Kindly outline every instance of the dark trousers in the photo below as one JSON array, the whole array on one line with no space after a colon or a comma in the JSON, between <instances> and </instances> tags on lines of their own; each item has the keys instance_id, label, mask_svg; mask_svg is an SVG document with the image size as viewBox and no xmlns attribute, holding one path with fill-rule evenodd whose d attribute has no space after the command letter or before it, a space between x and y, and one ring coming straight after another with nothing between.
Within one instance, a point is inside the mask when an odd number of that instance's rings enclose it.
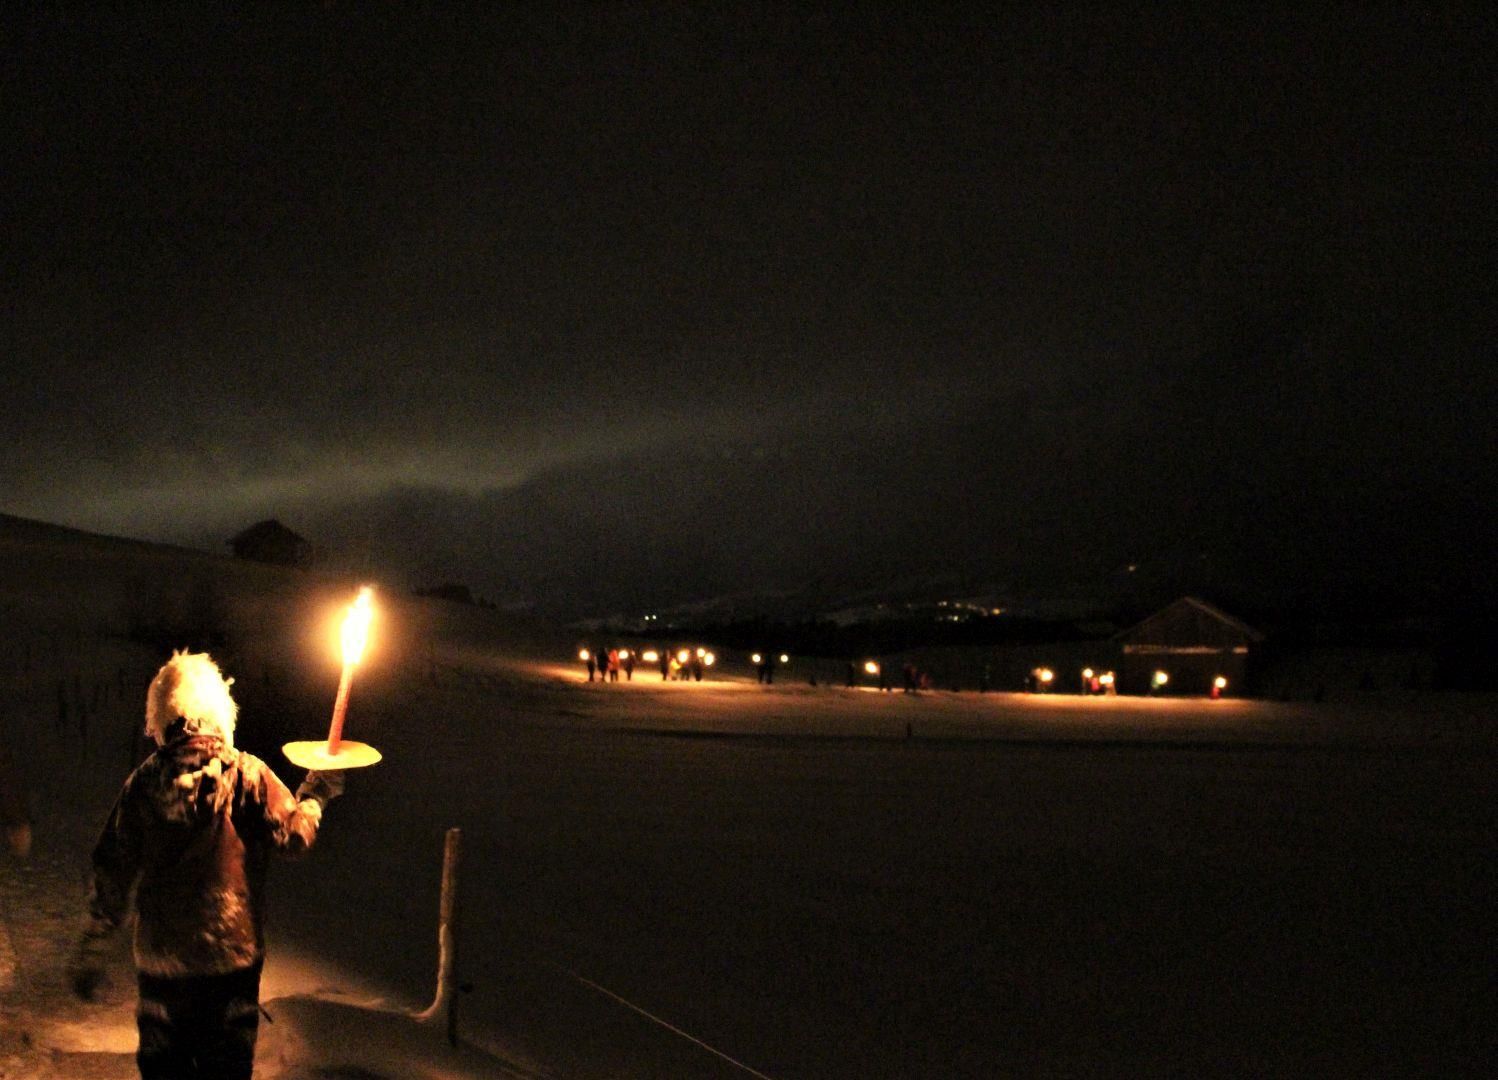
<instances>
[{"instance_id":1,"label":"dark trousers","mask_svg":"<svg viewBox=\"0 0 1498 1080\"><path fill-rule=\"evenodd\" d=\"M137 1063L143 1080L250 1080L259 1018L258 993L262 967L258 965L230 974L168 978L140 973L137 1018L139 1037Z\"/></svg>"}]
</instances>

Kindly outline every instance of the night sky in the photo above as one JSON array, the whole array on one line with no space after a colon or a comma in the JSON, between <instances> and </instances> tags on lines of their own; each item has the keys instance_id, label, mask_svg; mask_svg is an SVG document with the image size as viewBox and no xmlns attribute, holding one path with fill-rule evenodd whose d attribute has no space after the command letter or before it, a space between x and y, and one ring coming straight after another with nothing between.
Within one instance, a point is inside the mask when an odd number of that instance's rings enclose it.
<instances>
[{"instance_id":1,"label":"night sky","mask_svg":"<svg viewBox=\"0 0 1498 1080\"><path fill-rule=\"evenodd\" d=\"M847 594L930 579L959 590L1107 592L1128 572L1204 592L1296 604L1338 596L1400 610L1493 601L1494 271L1497 22L1486 14L1367 13L1202 15L946 14L879 6L607 5L496 12L483 5L216 5L74 9L50 5L0 17L0 191L5 213L0 512L217 550L240 527L275 516L318 544L419 585L461 580L486 597L570 615L748 592Z\"/></svg>"}]
</instances>

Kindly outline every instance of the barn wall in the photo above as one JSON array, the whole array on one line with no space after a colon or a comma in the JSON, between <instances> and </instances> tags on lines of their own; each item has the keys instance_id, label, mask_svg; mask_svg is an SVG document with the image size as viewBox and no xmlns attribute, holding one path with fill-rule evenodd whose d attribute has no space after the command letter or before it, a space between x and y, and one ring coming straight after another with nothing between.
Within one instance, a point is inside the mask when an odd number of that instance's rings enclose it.
<instances>
[{"instance_id":1,"label":"barn wall","mask_svg":"<svg viewBox=\"0 0 1498 1080\"><path fill-rule=\"evenodd\" d=\"M1154 671L1161 670L1170 677L1162 693L1171 696L1198 696L1210 693L1214 680L1220 675L1228 679L1228 695L1242 695L1248 686L1248 655L1229 650L1204 652L1136 651L1125 645L1119 672L1119 692L1127 694L1149 694Z\"/></svg>"}]
</instances>

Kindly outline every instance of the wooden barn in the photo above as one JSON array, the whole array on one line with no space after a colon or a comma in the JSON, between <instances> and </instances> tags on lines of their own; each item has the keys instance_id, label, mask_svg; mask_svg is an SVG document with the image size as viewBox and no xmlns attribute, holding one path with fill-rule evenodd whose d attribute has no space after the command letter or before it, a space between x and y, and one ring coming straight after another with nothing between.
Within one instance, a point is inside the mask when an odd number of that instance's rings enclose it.
<instances>
[{"instance_id":1,"label":"wooden barn","mask_svg":"<svg viewBox=\"0 0 1498 1080\"><path fill-rule=\"evenodd\" d=\"M1224 694L1231 695L1243 692L1251 653L1263 640L1263 635L1248 625L1208 603L1193 597L1183 597L1135 626L1116 635L1121 654L1118 682L1120 692L1134 694L1209 695L1217 678L1226 679ZM1163 685L1157 685L1157 672L1166 676Z\"/></svg>"},{"instance_id":2,"label":"wooden barn","mask_svg":"<svg viewBox=\"0 0 1498 1080\"><path fill-rule=\"evenodd\" d=\"M310 562L313 551L311 543L275 519L269 519L253 525L239 533L227 542L236 558L252 561L287 566L302 566Z\"/></svg>"}]
</instances>

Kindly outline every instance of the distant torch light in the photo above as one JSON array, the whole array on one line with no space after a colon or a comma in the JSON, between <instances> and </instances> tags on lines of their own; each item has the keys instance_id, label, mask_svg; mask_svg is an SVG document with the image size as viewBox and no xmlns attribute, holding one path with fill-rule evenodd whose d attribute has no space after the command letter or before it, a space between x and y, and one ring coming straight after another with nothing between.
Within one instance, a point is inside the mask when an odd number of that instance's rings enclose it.
<instances>
[{"instance_id":1,"label":"distant torch light","mask_svg":"<svg viewBox=\"0 0 1498 1080\"><path fill-rule=\"evenodd\" d=\"M677 654L678 663L685 664L689 661L691 656L690 651L686 649L682 649Z\"/></svg>"},{"instance_id":2,"label":"distant torch light","mask_svg":"<svg viewBox=\"0 0 1498 1080\"><path fill-rule=\"evenodd\" d=\"M1214 685L1219 691L1226 688L1228 681L1225 677L1218 675L1214 681Z\"/></svg>"},{"instance_id":3,"label":"distant torch light","mask_svg":"<svg viewBox=\"0 0 1498 1080\"><path fill-rule=\"evenodd\" d=\"M699 658L704 658L706 654L706 650L700 647L696 649L696 656Z\"/></svg>"},{"instance_id":4,"label":"distant torch light","mask_svg":"<svg viewBox=\"0 0 1498 1080\"><path fill-rule=\"evenodd\" d=\"M1038 673L1040 681L1044 683L1049 683L1053 681L1054 677L1054 673L1051 669L1043 668Z\"/></svg>"},{"instance_id":5,"label":"distant torch light","mask_svg":"<svg viewBox=\"0 0 1498 1080\"><path fill-rule=\"evenodd\" d=\"M1082 677L1089 680L1094 677L1094 670L1090 668L1084 668L1082 672Z\"/></svg>"},{"instance_id":6,"label":"distant torch light","mask_svg":"<svg viewBox=\"0 0 1498 1080\"><path fill-rule=\"evenodd\" d=\"M619 651L619 655L621 660L627 660L630 655L630 651L627 649L623 649Z\"/></svg>"},{"instance_id":7,"label":"distant torch light","mask_svg":"<svg viewBox=\"0 0 1498 1080\"><path fill-rule=\"evenodd\" d=\"M868 660L864 665L864 671L870 675L877 675L880 669L878 663L873 660Z\"/></svg>"},{"instance_id":8,"label":"distant torch light","mask_svg":"<svg viewBox=\"0 0 1498 1080\"><path fill-rule=\"evenodd\" d=\"M1153 682L1156 687L1165 686L1169 681L1169 674L1162 670L1157 670L1153 676Z\"/></svg>"},{"instance_id":9,"label":"distant torch light","mask_svg":"<svg viewBox=\"0 0 1498 1080\"><path fill-rule=\"evenodd\" d=\"M1104 672L1099 678L1100 685L1109 686L1114 684L1115 678L1114 674L1110 672Z\"/></svg>"},{"instance_id":10,"label":"distant torch light","mask_svg":"<svg viewBox=\"0 0 1498 1080\"><path fill-rule=\"evenodd\" d=\"M760 665L763 661L763 656L759 653L755 653L751 655L751 662L756 665Z\"/></svg>"},{"instance_id":11,"label":"distant torch light","mask_svg":"<svg viewBox=\"0 0 1498 1080\"><path fill-rule=\"evenodd\" d=\"M709 667L713 666L716 660L715 654L709 651L704 654L703 659L704 665Z\"/></svg>"},{"instance_id":12,"label":"distant torch light","mask_svg":"<svg viewBox=\"0 0 1498 1080\"><path fill-rule=\"evenodd\" d=\"M583 661L587 661L591 655L588 649L584 648L579 651L578 658Z\"/></svg>"},{"instance_id":13,"label":"distant torch light","mask_svg":"<svg viewBox=\"0 0 1498 1080\"><path fill-rule=\"evenodd\" d=\"M779 661L783 664L789 663L789 656L786 654L781 654L779 657Z\"/></svg>"},{"instance_id":14,"label":"distant torch light","mask_svg":"<svg viewBox=\"0 0 1498 1080\"><path fill-rule=\"evenodd\" d=\"M642 653L642 659L648 663L656 663L659 659L659 655L657 651L652 649Z\"/></svg>"}]
</instances>

